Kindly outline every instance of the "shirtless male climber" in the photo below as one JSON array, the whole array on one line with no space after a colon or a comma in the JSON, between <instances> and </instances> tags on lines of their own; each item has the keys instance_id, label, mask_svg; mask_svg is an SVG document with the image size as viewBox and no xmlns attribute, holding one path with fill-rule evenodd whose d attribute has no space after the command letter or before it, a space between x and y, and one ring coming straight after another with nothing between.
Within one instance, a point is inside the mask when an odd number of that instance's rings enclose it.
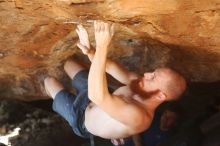
<instances>
[{"instance_id":1,"label":"shirtless male climber","mask_svg":"<svg viewBox=\"0 0 220 146\"><path fill-rule=\"evenodd\" d=\"M159 68L152 72L146 72L142 77L133 72L129 71L122 66L107 58L107 56L109 45L114 33L114 25L100 21L95 21L94 25L96 49L91 48L89 42L88 33L82 25L78 25L76 30L80 40L78 46L84 54L88 55L92 63L89 72L81 65L72 60L67 60L64 65L64 69L67 74L72 80L72 85L76 90L76 95L73 95L69 92L65 90L63 85L59 81L52 77L48 77L44 80L45 88L49 95L54 99L53 104L53 110L63 116L69 123L72 127L74 132L81 137L87 138L92 134L103 138L110 139L126 138L127 137L136 134L145 130L150 126L154 115L155 109L164 101L176 100L184 91L186 87L185 79L178 73L168 68ZM123 84L123 86L110 93L106 78L106 72Z\"/></svg>"}]
</instances>

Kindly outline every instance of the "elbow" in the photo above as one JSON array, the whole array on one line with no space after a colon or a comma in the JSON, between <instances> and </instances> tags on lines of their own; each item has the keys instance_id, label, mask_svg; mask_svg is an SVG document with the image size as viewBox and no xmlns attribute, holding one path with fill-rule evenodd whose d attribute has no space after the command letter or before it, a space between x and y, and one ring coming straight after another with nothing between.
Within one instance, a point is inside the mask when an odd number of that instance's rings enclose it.
<instances>
[{"instance_id":1,"label":"elbow","mask_svg":"<svg viewBox=\"0 0 220 146\"><path fill-rule=\"evenodd\" d=\"M144 116L142 117L140 117L135 120L134 121L131 127L132 127L132 133L139 133L147 129L148 127L149 129L150 124L149 119L148 119Z\"/></svg>"},{"instance_id":2,"label":"elbow","mask_svg":"<svg viewBox=\"0 0 220 146\"><path fill-rule=\"evenodd\" d=\"M89 89L88 94L88 98L94 103L98 105L103 101L103 99L104 95L100 93L95 93L97 92L91 91Z\"/></svg>"},{"instance_id":3,"label":"elbow","mask_svg":"<svg viewBox=\"0 0 220 146\"><path fill-rule=\"evenodd\" d=\"M146 128L147 130L146 124L144 123L140 123L133 125L133 128L132 128L134 131L134 133L139 133L145 130Z\"/></svg>"},{"instance_id":4,"label":"elbow","mask_svg":"<svg viewBox=\"0 0 220 146\"><path fill-rule=\"evenodd\" d=\"M93 98L91 97L94 97L94 93L89 89L88 90L88 98L92 101Z\"/></svg>"},{"instance_id":5,"label":"elbow","mask_svg":"<svg viewBox=\"0 0 220 146\"><path fill-rule=\"evenodd\" d=\"M89 84L88 89L88 97L92 102L96 103L97 98L98 100L97 93L95 92L96 90L94 86Z\"/></svg>"},{"instance_id":6,"label":"elbow","mask_svg":"<svg viewBox=\"0 0 220 146\"><path fill-rule=\"evenodd\" d=\"M97 95L93 92L95 91L88 90L88 97L91 101L95 103L96 98L97 100Z\"/></svg>"}]
</instances>

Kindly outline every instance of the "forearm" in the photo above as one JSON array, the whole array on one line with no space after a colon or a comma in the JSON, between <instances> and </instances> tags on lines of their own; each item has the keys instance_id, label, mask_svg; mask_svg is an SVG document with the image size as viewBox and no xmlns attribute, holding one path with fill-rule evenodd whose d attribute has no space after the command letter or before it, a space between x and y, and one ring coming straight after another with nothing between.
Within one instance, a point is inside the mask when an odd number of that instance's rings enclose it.
<instances>
[{"instance_id":1,"label":"forearm","mask_svg":"<svg viewBox=\"0 0 220 146\"><path fill-rule=\"evenodd\" d=\"M98 104L102 101L105 96L105 94L109 94L107 86L106 73L105 74L107 51L104 50L106 49L101 50L100 48L100 51L97 51L94 56L93 59L90 69L88 81L88 92L90 100L91 100L95 103Z\"/></svg>"},{"instance_id":2,"label":"forearm","mask_svg":"<svg viewBox=\"0 0 220 146\"><path fill-rule=\"evenodd\" d=\"M112 60L107 58L106 61L106 66L105 71L113 77L120 82L124 84L129 84L129 81L135 78L137 78L137 75L132 72L128 71L127 69L116 62ZM95 53L96 50L94 48L90 48L90 50L88 54L87 54L90 61L92 62L94 57Z\"/></svg>"},{"instance_id":3,"label":"forearm","mask_svg":"<svg viewBox=\"0 0 220 146\"><path fill-rule=\"evenodd\" d=\"M105 71L110 74L112 69L117 68L117 66L119 66L117 63L110 59L107 59L106 57L106 66ZM96 52L96 49L92 47L91 46L90 50L87 55L90 61L92 62Z\"/></svg>"},{"instance_id":4,"label":"forearm","mask_svg":"<svg viewBox=\"0 0 220 146\"><path fill-rule=\"evenodd\" d=\"M88 93L90 100L96 104L96 105L102 109L108 114L115 119L125 124L125 125L129 125L134 129L139 131L143 129L143 125L145 128L146 119L145 112L142 108L139 108L135 102L133 104L132 102L129 104L119 96L112 96L109 92L107 86L106 74L105 72L107 56L107 49L98 49L100 50L95 53L92 64L90 68L89 76L88 81ZM131 114L134 119L132 120L130 119L130 115L126 114L129 112ZM118 107L120 109L120 113L116 108L114 107Z\"/></svg>"},{"instance_id":5,"label":"forearm","mask_svg":"<svg viewBox=\"0 0 220 146\"><path fill-rule=\"evenodd\" d=\"M92 47L91 47L87 55L90 61L92 62L96 52L96 49ZM112 68L111 65L113 64L117 64L115 63L111 60L106 58L106 70L105 68L106 72L110 72L108 71Z\"/></svg>"}]
</instances>

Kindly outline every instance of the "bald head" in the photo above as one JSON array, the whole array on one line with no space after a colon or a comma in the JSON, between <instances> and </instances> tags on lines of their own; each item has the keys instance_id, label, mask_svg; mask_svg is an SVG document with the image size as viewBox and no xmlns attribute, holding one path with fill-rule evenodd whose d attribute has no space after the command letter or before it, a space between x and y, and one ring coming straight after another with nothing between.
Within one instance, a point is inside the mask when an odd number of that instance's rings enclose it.
<instances>
[{"instance_id":1,"label":"bald head","mask_svg":"<svg viewBox=\"0 0 220 146\"><path fill-rule=\"evenodd\" d=\"M141 78L139 85L142 90L147 93L158 93L153 95L155 96L153 97L162 97L157 99L166 100L174 100L178 98L184 91L186 87L186 82L184 78L178 73L171 69L167 68L159 68L152 72L145 72L143 78ZM161 92L156 92L156 91L160 91Z\"/></svg>"},{"instance_id":2,"label":"bald head","mask_svg":"<svg viewBox=\"0 0 220 146\"><path fill-rule=\"evenodd\" d=\"M179 98L177 97L180 97L185 90L186 88L186 82L183 76L178 73L175 71L171 69L167 68L161 68L157 70L159 70L159 71L164 73L166 75L166 79L165 84L161 87L163 91L167 94L167 100L175 100Z\"/></svg>"}]
</instances>

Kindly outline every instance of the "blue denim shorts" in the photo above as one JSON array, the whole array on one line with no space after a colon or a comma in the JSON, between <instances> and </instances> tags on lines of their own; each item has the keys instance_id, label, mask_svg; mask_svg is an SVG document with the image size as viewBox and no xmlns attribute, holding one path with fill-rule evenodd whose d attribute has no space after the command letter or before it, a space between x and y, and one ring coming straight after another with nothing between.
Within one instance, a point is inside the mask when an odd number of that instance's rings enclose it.
<instances>
[{"instance_id":1,"label":"blue denim shorts","mask_svg":"<svg viewBox=\"0 0 220 146\"><path fill-rule=\"evenodd\" d=\"M84 123L85 119L85 112L86 108L90 102L89 98L88 97L88 70L83 70L78 73L77 73L72 81L72 86L76 91L76 95L74 95L69 92L65 90L62 90L56 94L55 98L53 102L53 110L59 114L66 120L67 120L69 124L72 128L76 135L77 135L84 138L89 138L91 134L88 132L86 128Z\"/></svg>"}]
</instances>

